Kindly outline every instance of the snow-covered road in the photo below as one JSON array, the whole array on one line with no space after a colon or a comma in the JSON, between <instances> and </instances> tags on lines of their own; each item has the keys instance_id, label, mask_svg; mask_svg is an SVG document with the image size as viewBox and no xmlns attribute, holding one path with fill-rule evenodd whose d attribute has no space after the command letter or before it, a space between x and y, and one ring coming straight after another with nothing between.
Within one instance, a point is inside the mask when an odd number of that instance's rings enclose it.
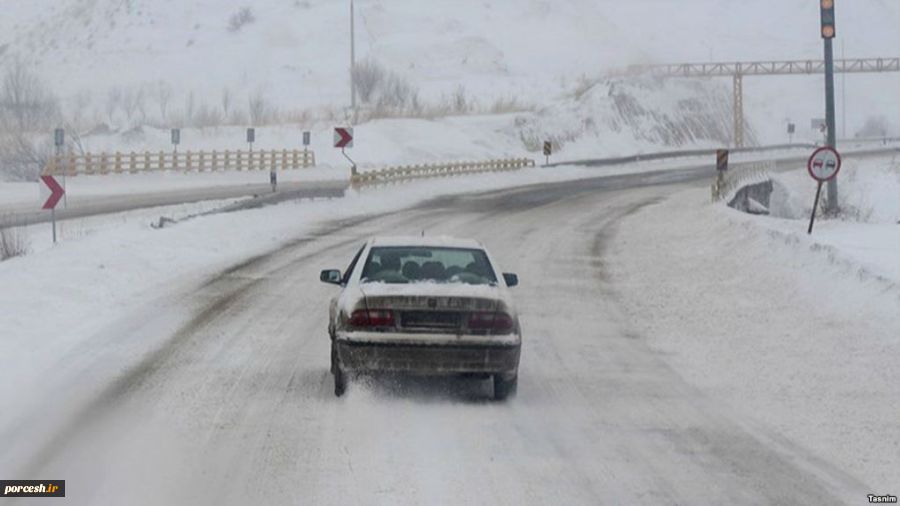
<instances>
[{"instance_id":1,"label":"snow-covered road","mask_svg":"<svg viewBox=\"0 0 900 506\"><path fill-rule=\"evenodd\" d=\"M83 353L57 375L72 378L71 389L60 385L57 398L22 414L18 427L0 437L12 447L0 457L3 476L65 478L69 504L822 504L861 503L868 491L865 481L829 459L742 410L741 399L723 399L715 388L689 381L659 348L640 316L624 308L612 250L622 257L619 224L675 192L667 177L632 176L562 183L438 199L405 211L329 225L272 252L230 268L193 289L153 303L104 330ZM487 381L378 378L352 383L345 398L334 399L328 367L327 301L335 288L317 282L319 269L344 268L366 235L416 233L474 236L487 244L506 272L518 272L523 283L515 289L524 331L519 396L505 403L489 402ZM133 342L163 343L135 355ZM95 364L121 363L113 375Z\"/></svg>"}]
</instances>

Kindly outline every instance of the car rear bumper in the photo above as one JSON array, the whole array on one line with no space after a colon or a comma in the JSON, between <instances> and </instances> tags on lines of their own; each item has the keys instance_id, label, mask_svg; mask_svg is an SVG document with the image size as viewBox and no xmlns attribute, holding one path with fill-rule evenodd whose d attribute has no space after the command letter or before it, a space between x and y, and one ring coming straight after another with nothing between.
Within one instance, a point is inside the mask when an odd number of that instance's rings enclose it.
<instances>
[{"instance_id":1,"label":"car rear bumper","mask_svg":"<svg viewBox=\"0 0 900 506\"><path fill-rule=\"evenodd\" d=\"M381 371L433 375L468 373L502 374L506 376L514 376L518 368L520 352L520 344L517 338L498 342L473 341L463 342L421 342L409 341L343 339L339 337L335 342L340 366L343 371L370 372Z\"/></svg>"}]
</instances>

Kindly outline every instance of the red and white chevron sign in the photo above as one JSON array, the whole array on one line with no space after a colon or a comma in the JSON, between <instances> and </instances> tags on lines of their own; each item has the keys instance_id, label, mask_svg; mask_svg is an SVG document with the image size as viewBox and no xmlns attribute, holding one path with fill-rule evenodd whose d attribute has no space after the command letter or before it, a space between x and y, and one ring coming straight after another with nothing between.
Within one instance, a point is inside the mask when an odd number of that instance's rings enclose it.
<instances>
[{"instance_id":1,"label":"red and white chevron sign","mask_svg":"<svg viewBox=\"0 0 900 506\"><path fill-rule=\"evenodd\" d=\"M334 131L334 148L348 148L353 147L353 128L347 128L337 127Z\"/></svg>"},{"instance_id":2,"label":"red and white chevron sign","mask_svg":"<svg viewBox=\"0 0 900 506\"><path fill-rule=\"evenodd\" d=\"M51 176L40 176L41 186L41 190L42 198L47 197L41 209L50 210L55 209L56 206L65 194L65 191L59 183Z\"/></svg>"}]
</instances>

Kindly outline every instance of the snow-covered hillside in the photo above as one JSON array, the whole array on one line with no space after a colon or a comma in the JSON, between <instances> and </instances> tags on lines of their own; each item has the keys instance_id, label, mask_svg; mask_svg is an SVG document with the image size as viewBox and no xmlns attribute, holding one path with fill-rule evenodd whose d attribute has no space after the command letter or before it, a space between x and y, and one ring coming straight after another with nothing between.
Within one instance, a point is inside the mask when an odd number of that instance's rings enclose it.
<instances>
[{"instance_id":1,"label":"snow-covered hillside","mask_svg":"<svg viewBox=\"0 0 900 506\"><path fill-rule=\"evenodd\" d=\"M515 97L538 106L550 105L566 91L574 89L580 76L595 76L627 64L681 61L813 58L822 56L815 1L793 0L749 2L713 0L671 1L564 0L418 1L356 0L358 59L372 58L417 86L425 99L453 93L460 86L485 103L500 97ZM226 89L235 107L245 107L249 96L262 93L273 105L283 110L348 104L349 2L332 0L33 0L9 3L0 17L0 62L7 64L17 57L31 65L72 108L106 109L111 89L143 90L145 115L160 116L160 94L169 94L167 108L220 107ZM869 0L839 5L839 44L851 56L891 55L900 52L900 5L886 0ZM746 86L750 117L773 133L781 133L783 118L791 117L803 125L808 116L820 116L820 83L814 79L781 78L749 81ZM873 90L897 89L900 76L852 77L848 80L849 130L857 129L868 116L880 113L896 118L898 105ZM254 20L232 30L230 19L246 6Z\"/></svg>"}]
</instances>

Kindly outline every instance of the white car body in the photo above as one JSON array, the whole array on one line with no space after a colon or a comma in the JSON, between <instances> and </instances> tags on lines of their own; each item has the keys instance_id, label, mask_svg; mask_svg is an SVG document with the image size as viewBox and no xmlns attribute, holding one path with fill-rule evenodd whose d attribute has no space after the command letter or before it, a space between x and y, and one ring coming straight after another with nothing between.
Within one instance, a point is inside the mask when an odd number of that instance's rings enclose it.
<instances>
[{"instance_id":1,"label":"white car body","mask_svg":"<svg viewBox=\"0 0 900 506\"><path fill-rule=\"evenodd\" d=\"M494 377L495 397L504 398L516 390L521 334L517 313L508 288L517 283L517 276L500 273L485 247L477 241L444 237L395 237L370 239L362 248L346 273L322 271L321 280L342 286L341 292L330 301L329 332L332 342L332 371L335 376L335 394L342 395L347 373L387 371L428 375L473 374ZM432 253L440 255L470 255L484 262L476 266L474 261L465 270L458 266L446 268L436 260L423 263L420 269L431 268L439 273L439 280L415 281L405 280L398 272L419 269L417 253ZM383 269L378 273L394 277L392 282L374 281L362 275L367 266ZM396 270L371 261L373 253L397 257Z\"/></svg>"}]
</instances>

